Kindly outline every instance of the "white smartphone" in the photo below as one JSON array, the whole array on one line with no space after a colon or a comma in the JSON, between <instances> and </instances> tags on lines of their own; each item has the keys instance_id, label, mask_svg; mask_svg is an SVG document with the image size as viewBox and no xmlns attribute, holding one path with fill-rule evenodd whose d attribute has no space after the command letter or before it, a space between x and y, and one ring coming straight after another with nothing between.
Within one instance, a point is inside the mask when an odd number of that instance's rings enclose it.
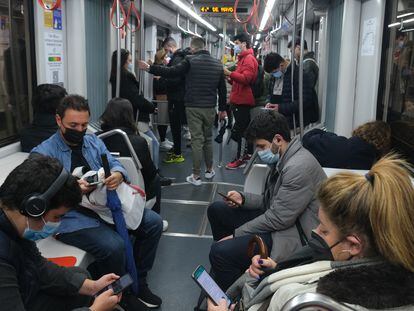
<instances>
[{"instance_id":1,"label":"white smartphone","mask_svg":"<svg viewBox=\"0 0 414 311\"><path fill-rule=\"evenodd\" d=\"M225 299L227 303L227 307L229 308L231 304L231 301L225 293L221 289L208 273L203 266L199 265L192 274L192 277L197 284L203 289L211 300L217 305L218 305L221 299Z\"/></svg>"}]
</instances>

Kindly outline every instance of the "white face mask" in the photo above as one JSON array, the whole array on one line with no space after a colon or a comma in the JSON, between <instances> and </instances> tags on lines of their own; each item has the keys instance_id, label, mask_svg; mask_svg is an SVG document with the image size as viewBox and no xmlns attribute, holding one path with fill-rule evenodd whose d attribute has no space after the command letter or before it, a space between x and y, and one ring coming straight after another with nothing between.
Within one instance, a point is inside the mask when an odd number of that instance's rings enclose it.
<instances>
[{"instance_id":1,"label":"white face mask","mask_svg":"<svg viewBox=\"0 0 414 311\"><path fill-rule=\"evenodd\" d=\"M128 67L127 65L129 71L132 72L133 72L133 67L132 63L128 63Z\"/></svg>"}]
</instances>

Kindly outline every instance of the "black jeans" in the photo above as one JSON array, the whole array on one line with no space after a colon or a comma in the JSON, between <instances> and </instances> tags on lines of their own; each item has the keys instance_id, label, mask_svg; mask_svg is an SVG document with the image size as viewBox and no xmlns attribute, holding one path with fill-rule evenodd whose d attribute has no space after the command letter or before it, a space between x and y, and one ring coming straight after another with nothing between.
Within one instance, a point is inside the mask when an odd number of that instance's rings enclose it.
<instances>
[{"instance_id":1,"label":"black jeans","mask_svg":"<svg viewBox=\"0 0 414 311\"><path fill-rule=\"evenodd\" d=\"M181 126L186 123L184 103L179 101L169 101L169 113L170 125L174 146L174 155L181 155Z\"/></svg>"},{"instance_id":2,"label":"black jeans","mask_svg":"<svg viewBox=\"0 0 414 311\"><path fill-rule=\"evenodd\" d=\"M236 157L238 160L241 156L242 139L245 135L245 132L250 122L250 111L251 107L249 106L232 105L232 110L235 121L235 123L232 129L232 133L231 135L232 139L236 141L238 145L237 148L237 153ZM253 152L253 146L251 143L247 143L247 148L243 152L244 154L247 150L247 153L252 154Z\"/></svg>"},{"instance_id":3,"label":"black jeans","mask_svg":"<svg viewBox=\"0 0 414 311\"><path fill-rule=\"evenodd\" d=\"M251 258L247 254L247 246L253 235L246 235L219 242L214 242L211 248L209 257L210 259L212 274L218 285L225 290L241 276L249 266L251 262ZM208 216L212 229L214 241L217 241L226 236L233 234L235 229L247 222L257 217L264 212L261 210L242 210L228 207L224 202L216 202L208 207ZM272 245L272 240L270 232L263 234L258 234L264 241L270 252Z\"/></svg>"}]
</instances>

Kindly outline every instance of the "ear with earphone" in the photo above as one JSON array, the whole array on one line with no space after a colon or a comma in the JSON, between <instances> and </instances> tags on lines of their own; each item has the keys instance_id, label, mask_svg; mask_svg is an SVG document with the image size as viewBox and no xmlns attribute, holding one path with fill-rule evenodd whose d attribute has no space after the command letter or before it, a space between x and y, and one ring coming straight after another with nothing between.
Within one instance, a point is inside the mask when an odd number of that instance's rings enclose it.
<instances>
[{"instance_id":1,"label":"ear with earphone","mask_svg":"<svg viewBox=\"0 0 414 311\"><path fill-rule=\"evenodd\" d=\"M61 188L66 182L70 176L68 172L63 167L59 175L44 193L32 193L27 196L22 202L20 206L20 213L26 216L35 218L43 216L49 209L49 204L51 199Z\"/></svg>"}]
</instances>

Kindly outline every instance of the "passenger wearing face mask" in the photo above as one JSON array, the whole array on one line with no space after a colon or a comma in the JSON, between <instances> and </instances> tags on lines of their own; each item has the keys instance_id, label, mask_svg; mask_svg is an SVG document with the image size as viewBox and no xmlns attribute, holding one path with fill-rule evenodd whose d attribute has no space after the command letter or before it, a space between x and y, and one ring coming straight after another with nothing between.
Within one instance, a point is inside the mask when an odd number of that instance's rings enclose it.
<instances>
[{"instance_id":1,"label":"passenger wearing face mask","mask_svg":"<svg viewBox=\"0 0 414 311\"><path fill-rule=\"evenodd\" d=\"M414 191L407 163L394 156L387 156L378 161L365 176L350 172L339 173L323 182L317 193L320 204L319 213L320 224L313 232L308 246L296 253L286 261L282 262L271 259L262 259L258 256L253 257L248 272L234 284L227 293L230 298L235 298L242 293L245 310L265 310L280 311L286 302L297 295L308 292L317 292L328 296L341 303L351 304L353 309L358 310L365 308L370 310L387 309L411 310L414 300L412 293L414 289L414 232L412 228L414 216ZM225 305L215 306L210 302L209 311L227 311ZM266 274L262 269L267 268Z\"/></svg>"},{"instance_id":2,"label":"passenger wearing face mask","mask_svg":"<svg viewBox=\"0 0 414 311\"><path fill-rule=\"evenodd\" d=\"M113 310L121 297L114 294L111 289L96 297L92 304L92 298L94 294L120 277L113 273L105 275L96 281L90 279L87 271L76 267L68 268L60 267L42 257L35 243L26 238L30 232L42 232L46 224L58 224L61 218L81 201L81 191L76 179L69 174L56 159L42 156L38 156L27 159L10 173L0 188L0 298L2 311L20 311L29 310L38 311L71 310L86 311L90 310L101 311Z\"/></svg>"},{"instance_id":3,"label":"passenger wearing face mask","mask_svg":"<svg viewBox=\"0 0 414 311\"><path fill-rule=\"evenodd\" d=\"M318 210L318 205L315 194L318 186L327 177L313 155L303 148L298 138L291 140L289 127L286 118L282 115L274 111L266 110L252 120L246 132L247 138L255 144L261 160L269 165L271 169L266 179L265 192L261 195L229 190L227 196L238 204L229 201L212 203L208 209L208 217L211 225L214 241L210 253L210 260L213 274L220 287L225 290L249 267L251 258L247 257L247 245L252 236L256 234L260 235L271 252L271 257L277 261L284 260L301 247L311 236L311 230L317 226L318 222L317 214Z\"/></svg>"},{"instance_id":4,"label":"passenger wearing face mask","mask_svg":"<svg viewBox=\"0 0 414 311\"><path fill-rule=\"evenodd\" d=\"M65 169L72 172L76 167L86 167L97 172L102 166L101 154L107 154L111 175L104 180L107 190L115 190L124 180L128 182L127 172L120 162L111 155L101 140L94 134L86 134L90 116L90 110L86 99L78 95L68 95L62 100L57 109L56 121L59 129L54 135L32 150L32 154L42 154L58 159ZM126 274L124 241L115 229L100 219L98 215L89 209L80 206L69 212L62 218L62 222L55 233L57 239L67 244L75 246L91 254L95 259L95 265L100 275L112 272L121 275ZM161 236L163 225L161 217L151 209L145 209L141 223L137 229L129 232L137 238L133 245L135 252L135 259L138 273L139 289L138 296L128 292L123 297L121 304L128 310L147 310L147 306L158 307L162 302L160 298L151 292L146 281L147 275L151 269L154 261L159 240ZM96 189L96 186L89 185L87 181L80 179L78 181L82 194L86 195Z\"/></svg>"}]
</instances>

